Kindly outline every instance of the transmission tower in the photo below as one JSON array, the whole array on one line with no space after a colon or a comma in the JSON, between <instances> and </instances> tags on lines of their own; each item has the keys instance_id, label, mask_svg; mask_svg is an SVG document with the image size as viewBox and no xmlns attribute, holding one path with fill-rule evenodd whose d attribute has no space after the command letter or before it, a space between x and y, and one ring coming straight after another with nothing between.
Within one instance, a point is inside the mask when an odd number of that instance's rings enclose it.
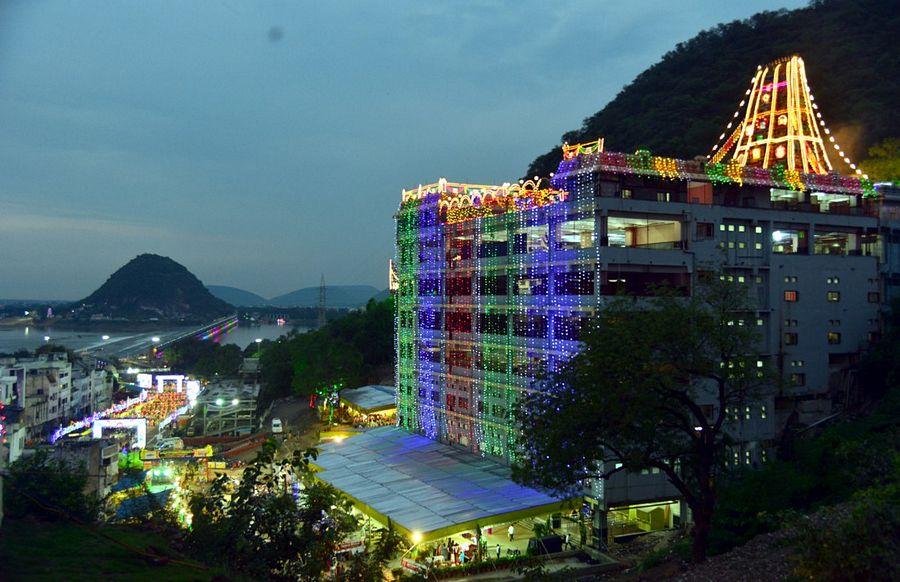
<instances>
[{"instance_id":1,"label":"transmission tower","mask_svg":"<svg viewBox=\"0 0 900 582\"><path fill-rule=\"evenodd\" d=\"M326 292L324 275L322 273L319 291L318 316L317 323L317 327L320 328L326 324Z\"/></svg>"}]
</instances>

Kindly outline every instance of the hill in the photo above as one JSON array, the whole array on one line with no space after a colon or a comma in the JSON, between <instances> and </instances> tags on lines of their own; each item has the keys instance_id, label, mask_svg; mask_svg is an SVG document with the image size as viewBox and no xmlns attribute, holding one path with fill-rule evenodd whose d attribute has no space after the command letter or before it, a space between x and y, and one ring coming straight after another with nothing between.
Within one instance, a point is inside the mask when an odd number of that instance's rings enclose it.
<instances>
[{"instance_id":1,"label":"hill","mask_svg":"<svg viewBox=\"0 0 900 582\"><path fill-rule=\"evenodd\" d=\"M133 259L110 276L104 284L88 297L76 303L80 316L99 314L115 318L140 319L177 319L204 320L230 313L233 309L229 304L213 296L193 274L182 265L169 258L153 254L142 254Z\"/></svg>"},{"instance_id":2,"label":"hill","mask_svg":"<svg viewBox=\"0 0 900 582\"><path fill-rule=\"evenodd\" d=\"M234 306L252 307L268 305L268 300L252 292L234 287L219 285L207 285L206 287L212 295Z\"/></svg>"},{"instance_id":3,"label":"hill","mask_svg":"<svg viewBox=\"0 0 900 582\"><path fill-rule=\"evenodd\" d=\"M679 44L654 65L640 74L601 110L585 119L581 128L565 133L560 141L578 143L605 137L608 150L630 152L643 147L657 154L681 158L706 155L724 129L744 95L756 66L786 55L799 54L805 61L809 83L826 123L852 160L863 161L869 148L887 138L900 136L900 114L896 105L896 80L900 74L900 52L896 51L894 31L900 28L900 13L894 0L814 0L807 8L759 13L748 19L719 25ZM530 163L526 176L545 176L556 170L561 157L559 146ZM848 172L841 164L837 170Z\"/></svg>"},{"instance_id":4,"label":"hill","mask_svg":"<svg viewBox=\"0 0 900 582\"><path fill-rule=\"evenodd\" d=\"M379 294L379 289L369 285L339 285L335 286L326 286L326 303L328 307L359 307L365 305L369 299ZM319 297L319 287L308 287L275 297L269 300L270 305L282 307L309 307L318 305Z\"/></svg>"}]
</instances>

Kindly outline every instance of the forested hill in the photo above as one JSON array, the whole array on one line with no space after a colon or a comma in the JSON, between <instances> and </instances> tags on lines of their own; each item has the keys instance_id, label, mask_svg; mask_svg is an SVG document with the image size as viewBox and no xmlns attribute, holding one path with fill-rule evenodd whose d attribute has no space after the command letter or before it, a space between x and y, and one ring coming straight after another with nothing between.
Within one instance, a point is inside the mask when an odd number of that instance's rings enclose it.
<instances>
[{"instance_id":1,"label":"forested hill","mask_svg":"<svg viewBox=\"0 0 900 582\"><path fill-rule=\"evenodd\" d=\"M756 67L783 56L798 54L804 59L811 88L827 125L853 160L864 160L869 147L887 138L900 136L900 117L897 106L900 57L895 36L900 27L900 11L896 0L819 0L802 9L762 12L748 19L720 25L676 46L654 65L640 74L600 111L587 118L581 128L564 134L562 140L573 144L605 137L607 150L630 153L642 147L656 154L688 159L708 153L743 98ZM562 154L557 146L531 163L526 176L545 176L556 170ZM848 173L842 164L835 168Z\"/></svg>"}]
</instances>

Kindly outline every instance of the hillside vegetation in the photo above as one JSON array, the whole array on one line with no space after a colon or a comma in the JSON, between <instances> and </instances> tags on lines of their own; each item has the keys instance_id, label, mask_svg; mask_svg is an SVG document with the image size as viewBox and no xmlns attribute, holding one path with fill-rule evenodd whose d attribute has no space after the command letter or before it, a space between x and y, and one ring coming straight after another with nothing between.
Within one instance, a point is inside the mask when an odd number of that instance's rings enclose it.
<instances>
[{"instance_id":1,"label":"hillside vegetation","mask_svg":"<svg viewBox=\"0 0 900 582\"><path fill-rule=\"evenodd\" d=\"M896 107L897 79L900 75L900 51L896 50L895 30L900 29L900 11L894 0L819 0L802 9L759 13L750 18L716 26L675 47L658 62L640 74L601 110L585 119L582 127L563 134L561 141L579 143L605 137L608 150L630 152L643 147L657 154L685 158L708 154L744 96L756 67L788 54L800 54L805 62L810 86L826 122L852 160L863 161L869 156L868 149L888 138L900 136L900 116ZM531 163L526 176L545 176L556 170L562 154L557 146ZM838 171L849 171L841 165Z\"/></svg>"},{"instance_id":2,"label":"hillside vegetation","mask_svg":"<svg viewBox=\"0 0 900 582\"><path fill-rule=\"evenodd\" d=\"M82 308L82 315L100 314L135 319L148 319L154 317L161 319L208 319L234 311L229 304L213 296L195 275L183 266L170 258L152 254L143 254L136 257L112 274L104 284L88 297L76 303L73 307Z\"/></svg>"}]
</instances>

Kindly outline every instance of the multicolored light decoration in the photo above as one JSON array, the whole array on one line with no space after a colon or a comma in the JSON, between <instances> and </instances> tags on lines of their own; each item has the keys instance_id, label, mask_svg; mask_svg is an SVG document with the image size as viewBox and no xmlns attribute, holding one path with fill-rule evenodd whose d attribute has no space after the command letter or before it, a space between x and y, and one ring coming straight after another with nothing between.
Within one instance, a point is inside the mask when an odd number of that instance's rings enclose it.
<instances>
[{"instance_id":1,"label":"multicolored light decoration","mask_svg":"<svg viewBox=\"0 0 900 582\"><path fill-rule=\"evenodd\" d=\"M713 165L730 159L744 167L748 166L766 169L782 166L791 173L788 179L789 183L794 172L806 174L826 174L833 171L824 134L842 159L859 177L868 178L846 155L827 127L811 92L807 79L803 59L794 55L758 67L744 98L707 158ZM739 117L742 107L745 115Z\"/></svg>"}]
</instances>

